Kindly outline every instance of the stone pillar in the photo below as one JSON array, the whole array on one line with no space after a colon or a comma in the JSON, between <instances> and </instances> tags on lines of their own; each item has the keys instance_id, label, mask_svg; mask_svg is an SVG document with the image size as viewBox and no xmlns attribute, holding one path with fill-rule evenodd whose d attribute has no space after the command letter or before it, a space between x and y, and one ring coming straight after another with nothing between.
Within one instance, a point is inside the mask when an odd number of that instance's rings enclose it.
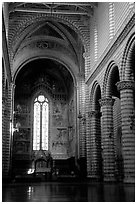
<instances>
[{"instance_id":1,"label":"stone pillar","mask_svg":"<svg viewBox=\"0 0 137 204\"><path fill-rule=\"evenodd\" d=\"M85 86L84 75L80 73L79 72L78 78L79 76L79 112L78 116L79 122L79 151L80 157L81 157L85 158L86 156L86 131L85 133L86 128L86 124L85 109Z\"/></svg>"},{"instance_id":2,"label":"stone pillar","mask_svg":"<svg viewBox=\"0 0 137 204\"><path fill-rule=\"evenodd\" d=\"M101 178L102 176L102 164L101 147L101 135L100 120L100 116L101 116L100 112L96 111L93 111L89 112L89 113L91 128L91 136L90 134L91 140L91 151L90 156L91 172L91 176L92 178L97 180Z\"/></svg>"},{"instance_id":3,"label":"stone pillar","mask_svg":"<svg viewBox=\"0 0 137 204\"><path fill-rule=\"evenodd\" d=\"M115 179L115 160L114 143L113 125L113 107L114 99L110 98L102 98L104 99L100 99L100 104L102 108L102 121L101 128L102 134L101 134L103 154L103 171L104 181L114 181Z\"/></svg>"},{"instance_id":4,"label":"stone pillar","mask_svg":"<svg viewBox=\"0 0 137 204\"><path fill-rule=\"evenodd\" d=\"M78 77L79 81L79 110L78 114L79 124L79 161L78 161L79 163L81 175L81 177L86 176L86 122L85 105L86 107L85 102L86 89L85 86L85 81L83 73L79 73Z\"/></svg>"},{"instance_id":5,"label":"stone pillar","mask_svg":"<svg viewBox=\"0 0 137 204\"><path fill-rule=\"evenodd\" d=\"M120 92L121 102L121 109L122 127L122 150L123 154L124 170L124 181L126 182L130 182L134 183L135 181L135 116L134 97L134 81L122 81L117 83L117 87Z\"/></svg>"},{"instance_id":6,"label":"stone pillar","mask_svg":"<svg viewBox=\"0 0 137 204\"><path fill-rule=\"evenodd\" d=\"M13 132L14 116L14 99L15 89L15 85L16 84L12 83L10 85L11 89L10 87L10 135L9 139L10 149L10 153L9 157L10 155L9 170L9 176L12 177L12 162L13 146Z\"/></svg>"},{"instance_id":7,"label":"stone pillar","mask_svg":"<svg viewBox=\"0 0 137 204\"><path fill-rule=\"evenodd\" d=\"M90 177L91 177L92 174L91 169L91 153L92 149L91 136L91 121L90 112L87 112L87 116L86 119L87 117L86 122L86 147L87 161L87 176Z\"/></svg>"},{"instance_id":8,"label":"stone pillar","mask_svg":"<svg viewBox=\"0 0 137 204\"><path fill-rule=\"evenodd\" d=\"M12 124L11 116L12 104L12 84L10 84L8 88L8 92L6 97L3 103L5 103L4 107L2 108L4 108L4 112L3 119L5 122L3 133L4 133L2 143L3 141L2 147L3 159L2 157L3 161L3 179L7 179L10 175L10 171L11 157L11 142L12 128L11 124Z\"/></svg>"}]
</instances>

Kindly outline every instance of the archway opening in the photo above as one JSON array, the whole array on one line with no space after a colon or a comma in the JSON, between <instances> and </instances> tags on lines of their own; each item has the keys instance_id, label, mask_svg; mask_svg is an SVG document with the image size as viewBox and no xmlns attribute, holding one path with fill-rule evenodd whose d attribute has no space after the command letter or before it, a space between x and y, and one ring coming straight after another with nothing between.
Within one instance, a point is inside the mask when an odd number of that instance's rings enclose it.
<instances>
[{"instance_id":1,"label":"archway opening","mask_svg":"<svg viewBox=\"0 0 137 204\"><path fill-rule=\"evenodd\" d=\"M121 115L121 106L120 93L117 89L117 85L116 85L120 80L118 67L116 66L114 66L110 74L109 82L110 98L111 96L114 100L113 109L113 129L114 141L114 145L115 163L116 163L115 168L115 176L117 180L122 181L123 179L123 165L122 148L122 132Z\"/></svg>"},{"instance_id":2,"label":"archway opening","mask_svg":"<svg viewBox=\"0 0 137 204\"><path fill-rule=\"evenodd\" d=\"M99 101L100 101L101 97L101 90L99 85L98 85L95 92L95 127L96 131L95 140L96 150L97 164L96 162L97 168L97 172L96 172L99 179L102 180L103 178L103 172L102 161L103 163L102 158L102 152L101 137L101 109Z\"/></svg>"},{"instance_id":3,"label":"archway opening","mask_svg":"<svg viewBox=\"0 0 137 204\"><path fill-rule=\"evenodd\" d=\"M74 167L75 157L75 147L74 143L75 137L75 112L74 83L72 76L66 67L62 64L57 61L43 58L34 60L28 63L19 71L15 81L16 89L15 87L14 104L14 118L13 149L13 170L15 175L20 174L26 171L31 168L31 159L37 155L37 151L42 151L50 153L54 161L54 167L56 167L61 174L69 174L71 169L70 164ZM43 143L43 138L46 140ZM73 162L68 161L71 159Z\"/></svg>"}]
</instances>

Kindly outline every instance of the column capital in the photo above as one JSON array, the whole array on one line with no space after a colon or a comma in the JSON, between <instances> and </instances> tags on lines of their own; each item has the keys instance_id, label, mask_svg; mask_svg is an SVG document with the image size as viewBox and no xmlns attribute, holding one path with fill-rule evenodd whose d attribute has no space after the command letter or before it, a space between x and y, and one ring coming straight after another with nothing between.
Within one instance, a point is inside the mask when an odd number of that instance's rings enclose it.
<instances>
[{"instance_id":1,"label":"column capital","mask_svg":"<svg viewBox=\"0 0 137 204\"><path fill-rule=\"evenodd\" d=\"M100 105L103 106L113 106L115 99L111 98L103 98L99 100Z\"/></svg>"},{"instance_id":2,"label":"column capital","mask_svg":"<svg viewBox=\"0 0 137 204\"><path fill-rule=\"evenodd\" d=\"M134 81L126 80L122 80L124 81L120 81L116 83L116 84L118 91L125 89L134 89L135 87L135 82Z\"/></svg>"}]
</instances>

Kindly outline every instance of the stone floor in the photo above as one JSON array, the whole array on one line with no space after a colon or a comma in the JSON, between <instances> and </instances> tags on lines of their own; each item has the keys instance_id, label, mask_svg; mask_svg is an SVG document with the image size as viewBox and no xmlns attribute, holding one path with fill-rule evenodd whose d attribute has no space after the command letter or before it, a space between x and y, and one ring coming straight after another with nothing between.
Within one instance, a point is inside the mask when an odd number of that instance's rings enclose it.
<instances>
[{"instance_id":1,"label":"stone floor","mask_svg":"<svg viewBox=\"0 0 137 204\"><path fill-rule=\"evenodd\" d=\"M3 185L2 192L2 202L135 202L135 186L131 184L120 184L96 183L92 183L83 181L78 181L76 182L46 182L24 183L14 183L6 185L7 184Z\"/></svg>"}]
</instances>

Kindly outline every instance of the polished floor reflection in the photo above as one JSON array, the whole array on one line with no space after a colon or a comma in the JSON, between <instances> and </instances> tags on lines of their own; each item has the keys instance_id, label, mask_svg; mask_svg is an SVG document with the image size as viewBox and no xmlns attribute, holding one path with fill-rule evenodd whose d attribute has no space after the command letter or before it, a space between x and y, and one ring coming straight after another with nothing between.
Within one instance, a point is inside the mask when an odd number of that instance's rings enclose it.
<instances>
[{"instance_id":1,"label":"polished floor reflection","mask_svg":"<svg viewBox=\"0 0 137 204\"><path fill-rule=\"evenodd\" d=\"M38 183L25 183L27 184L21 183L17 183L6 185L3 186L2 201L5 202L134 202L135 200L135 190L134 185L128 184L106 184L100 183L78 182L74 182L70 183L66 182L42 182Z\"/></svg>"}]
</instances>

